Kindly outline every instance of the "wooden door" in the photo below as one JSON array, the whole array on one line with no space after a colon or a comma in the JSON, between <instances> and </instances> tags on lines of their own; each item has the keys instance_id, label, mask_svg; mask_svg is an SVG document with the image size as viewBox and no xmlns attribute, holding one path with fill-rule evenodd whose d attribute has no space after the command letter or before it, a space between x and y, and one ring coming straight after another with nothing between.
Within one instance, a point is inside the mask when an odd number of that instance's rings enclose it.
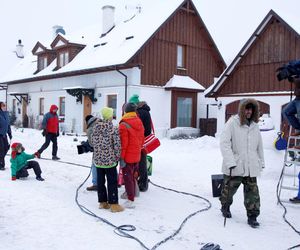
<instances>
[{"instance_id":1,"label":"wooden door","mask_svg":"<svg viewBox=\"0 0 300 250\"><path fill-rule=\"evenodd\" d=\"M91 114L92 107L92 103L90 98L87 96L83 96L83 131L86 132L86 127L85 118L86 116Z\"/></svg>"},{"instance_id":2,"label":"wooden door","mask_svg":"<svg viewBox=\"0 0 300 250\"><path fill-rule=\"evenodd\" d=\"M24 128L28 128L28 125L29 121L27 113L27 103L23 98L22 101L22 123Z\"/></svg>"},{"instance_id":3,"label":"wooden door","mask_svg":"<svg viewBox=\"0 0 300 250\"><path fill-rule=\"evenodd\" d=\"M188 100L191 104L189 108L190 116L191 114L189 125L183 127L191 127L196 128L197 107L197 92L185 91L180 91L172 90L171 112L171 128L180 127L178 116L179 110L179 100Z\"/></svg>"}]
</instances>

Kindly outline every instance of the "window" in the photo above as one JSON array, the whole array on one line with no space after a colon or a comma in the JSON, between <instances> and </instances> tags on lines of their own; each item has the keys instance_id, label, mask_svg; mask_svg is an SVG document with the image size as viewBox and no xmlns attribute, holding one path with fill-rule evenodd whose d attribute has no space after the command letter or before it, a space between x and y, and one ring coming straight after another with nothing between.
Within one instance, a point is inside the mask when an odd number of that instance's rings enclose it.
<instances>
[{"instance_id":1,"label":"window","mask_svg":"<svg viewBox=\"0 0 300 250\"><path fill-rule=\"evenodd\" d=\"M178 97L177 100L177 126L180 127L191 127L192 125L192 106L193 102L191 97Z\"/></svg>"},{"instance_id":2,"label":"window","mask_svg":"<svg viewBox=\"0 0 300 250\"><path fill-rule=\"evenodd\" d=\"M45 57L39 57L38 60L38 70L40 71L47 67L47 57L43 56Z\"/></svg>"},{"instance_id":3,"label":"window","mask_svg":"<svg viewBox=\"0 0 300 250\"><path fill-rule=\"evenodd\" d=\"M65 116L65 97L60 97L59 100L59 115L61 116Z\"/></svg>"},{"instance_id":4,"label":"window","mask_svg":"<svg viewBox=\"0 0 300 250\"><path fill-rule=\"evenodd\" d=\"M184 68L185 66L185 50L186 50L185 46L179 45L177 45L177 68Z\"/></svg>"},{"instance_id":5,"label":"window","mask_svg":"<svg viewBox=\"0 0 300 250\"><path fill-rule=\"evenodd\" d=\"M67 52L63 52L59 54L59 67L62 67L66 65L69 61L69 53Z\"/></svg>"},{"instance_id":6,"label":"window","mask_svg":"<svg viewBox=\"0 0 300 250\"><path fill-rule=\"evenodd\" d=\"M116 119L117 102L117 95L115 94L111 95L107 95L107 107L109 107L113 109L113 119Z\"/></svg>"},{"instance_id":7,"label":"window","mask_svg":"<svg viewBox=\"0 0 300 250\"><path fill-rule=\"evenodd\" d=\"M44 115L44 98L39 98L39 115Z\"/></svg>"}]
</instances>

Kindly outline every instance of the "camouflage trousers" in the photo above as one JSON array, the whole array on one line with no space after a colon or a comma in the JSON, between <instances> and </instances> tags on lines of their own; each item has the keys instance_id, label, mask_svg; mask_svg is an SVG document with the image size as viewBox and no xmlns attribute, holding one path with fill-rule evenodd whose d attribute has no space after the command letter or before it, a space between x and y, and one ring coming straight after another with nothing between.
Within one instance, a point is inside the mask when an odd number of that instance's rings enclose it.
<instances>
[{"instance_id":1,"label":"camouflage trousers","mask_svg":"<svg viewBox=\"0 0 300 250\"><path fill-rule=\"evenodd\" d=\"M226 205L230 206L232 204L234 195L238 189L241 183L243 184L244 188L243 193L244 191L244 205L247 211L247 215L248 217L252 216L257 217L260 213L260 199L259 192L257 184L257 180L256 177L247 177L235 176L229 177L231 176L224 175L224 185L221 194L220 199L222 206Z\"/></svg>"}]
</instances>

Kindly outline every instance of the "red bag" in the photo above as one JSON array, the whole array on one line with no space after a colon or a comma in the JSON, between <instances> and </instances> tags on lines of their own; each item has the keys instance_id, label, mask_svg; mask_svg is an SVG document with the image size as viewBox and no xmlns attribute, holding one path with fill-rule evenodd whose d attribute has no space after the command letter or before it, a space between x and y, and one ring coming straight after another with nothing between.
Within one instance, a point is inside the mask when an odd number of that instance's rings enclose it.
<instances>
[{"instance_id":1,"label":"red bag","mask_svg":"<svg viewBox=\"0 0 300 250\"><path fill-rule=\"evenodd\" d=\"M142 150L145 154L149 154L150 153L160 146L160 142L158 138L155 135L153 124L151 119L151 127L153 132L149 135L145 137L144 143L142 149Z\"/></svg>"},{"instance_id":2,"label":"red bag","mask_svg":"<svg viewBox=\"0 0 300 250\"><path fill-rule=\"evenodd\" d=\"M119 188L120 187L123 185L124 185L124 181L122 168L120 167L119 166L118 180L117 180Z\"/></svg>"}]
</instances>

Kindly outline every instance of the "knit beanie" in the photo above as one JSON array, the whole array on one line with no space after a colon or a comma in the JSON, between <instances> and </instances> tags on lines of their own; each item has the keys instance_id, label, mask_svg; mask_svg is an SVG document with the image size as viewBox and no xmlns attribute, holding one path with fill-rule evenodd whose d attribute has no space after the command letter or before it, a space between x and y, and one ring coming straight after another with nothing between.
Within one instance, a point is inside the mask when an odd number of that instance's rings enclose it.
<instances>
[{"instance_id":1,"label":"knit beanie","mask_svg":"<svg viewBox=\"0 0 300 250\"><path fill-rule=\"evenodd\" d=\"M126 104L124 109L125 113L134 112L136 112L137 106L136 104L132 103L131 104L130 102Z\"/></svg>"},{"instance_id":2,"label":"knit beanie","mask_svg":"<svg viewBox=\"0 0 300 250\"><path fill-rule=\"evenodd\" d=\"M92 115L87 115L85 118L86 123L88 123L89 120L95 116Z\"/></svg>"},{"instance_id":3,"label":"knit beanie","mask_svg":"<svg viewBox=\"0 0 300 250\"><path fill-rule=\"evenodd\" d=\"M102 117L104 120L108 120L112 118L113 116L113 109L108 107L103 107L101 111Z\"/></svg>"},{"instance_id":4,"label":"knit beanie","mask_svg":"<svg viewBox=\"0 0 300 250\"><path fill-rule=\"evenodd\" d=\"M129 99L129 103L132 103L137 105L140 101L139 100L139 96L136 94L135 94Z\"/></svg>"},{"instance_id":5,"label":"knit beanie","mask_svg":"<svg viewBox=\"0 0 300 250\"><path fill-rule=\"evenodd\" d=\"M16 158L16 154L17 154L19 149L23 149L21 150L24 151L24 148L21 143L16 142L12 144L11 147L11 152L12 150L11 155L12 159Z\"/></svg>"}]
</instances>

